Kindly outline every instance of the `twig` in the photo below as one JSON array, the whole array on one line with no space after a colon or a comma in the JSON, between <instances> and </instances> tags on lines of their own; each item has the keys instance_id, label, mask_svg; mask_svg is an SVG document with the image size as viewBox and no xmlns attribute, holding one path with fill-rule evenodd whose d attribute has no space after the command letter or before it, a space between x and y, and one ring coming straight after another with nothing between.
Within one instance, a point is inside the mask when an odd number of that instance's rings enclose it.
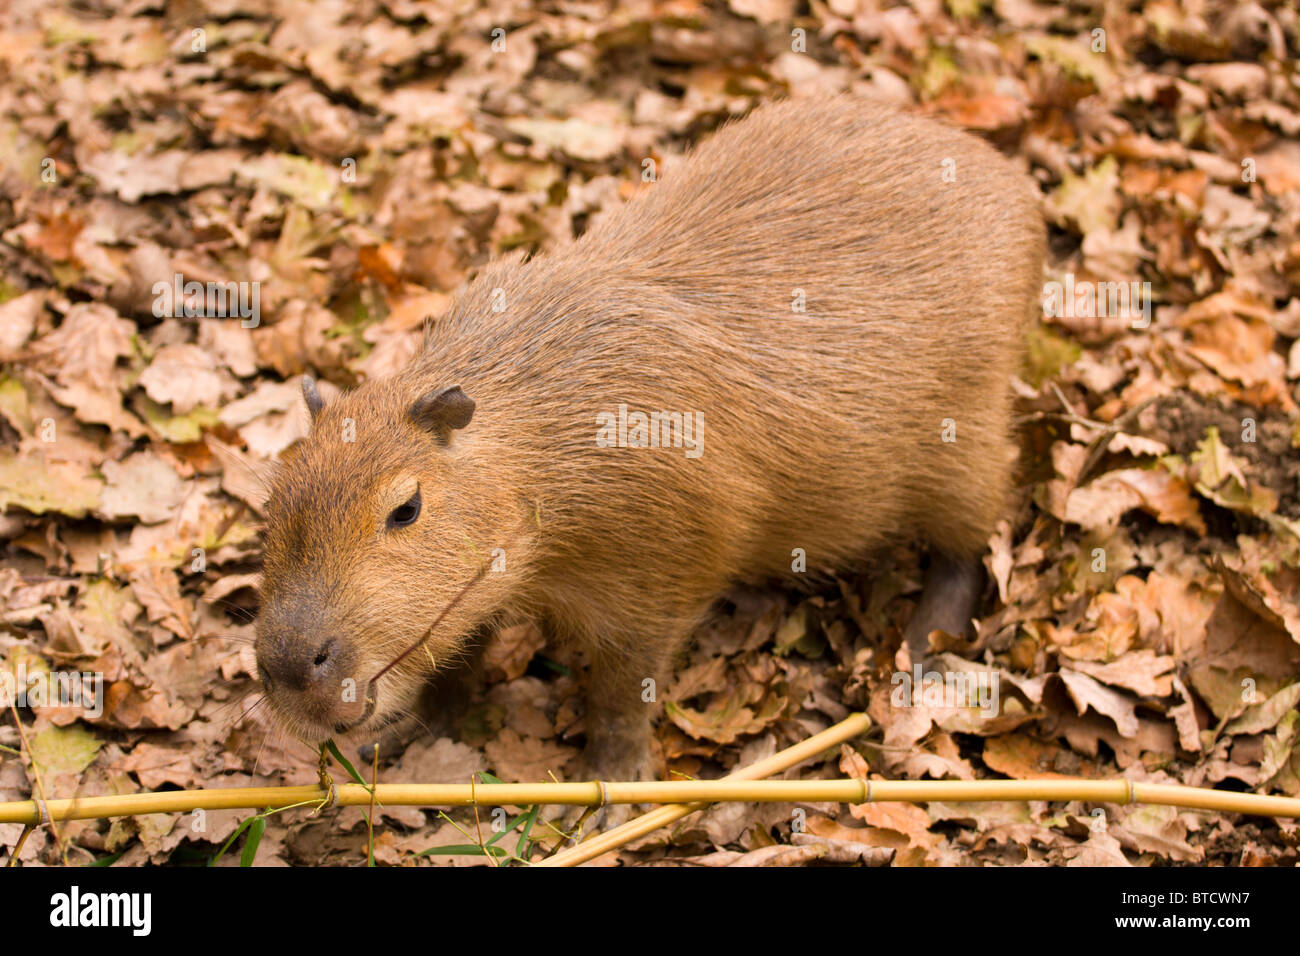
<instances>
[{"instance_id":1,"label":"twig","mask_svg":"<svg viewBox=\"0 0 1300 956\"><path fill-rule=\"evenodd\" d=\"M479 569L472 579L466 583L445 607L430 626L424 636L404 650L378 671L369 682L371 687L387 672L413 652L421 647L426 643L449 613L455 608L469 591L482 580L488 570L488 565L484 564Z\"/></svg>"},{"instance_id":2,"label":"twig","mask_svg":"<svg viewBox=\"0 0 1300 956\"><path fill-rule=\"evenodd\" d=\"M1128 431L1128 426L1135 421L1140 413L1155 401L1156 397L1152 396L1125 412L1111 423L1103 427L1102 433L1092 440L1089 446L1088 454L1076 478L1076 485L1081 483L1099 462L1108 449L1111 442L1116 435Z\"/></svg>"},{"instance_id":3,"label":"twig","mask_svg":"<svg viewBox=\"0 0 1300 956\"><path fill-rule=\"evenodd\" d=\"M6 865L8 867L16 867L18 862L19 856L28 838L35 828L35 824L25 824L18 840L10 853L10 857Z\"/></svg>"},{"instance_id":4,"label":"twig","mask_svg":"<svg viewBox=\"0 0 1300 956\"><path fill-rule=\"evenodd\" d=\"M483 840L481 819L480 818L476 787L476 774L471 774L470 787L471 785L472 807L475 819L475 837L481 852L492 860L494 866L499 867L500 863L496 859L494 854L489 852Z\"/></svg>"},{"instance_id":5,"label":"twig","mask_svg":"<svg viewBox=\"0 0 1300 956\"><path fill-rule=\"evenodd\" d=\"M373 752L371 791L369 809L367 817L368 831L368 860L369 866L374 867L374 825L375 803L375 793L378 783L377 779L378 769L379 743L376 741Z\"/></svg>"},{"instance_id":6,"label":"twig","mask_svg":"<svg viewBox=\"0 0 1300 956\"><path fill-rule=\"evenodd\" d=\"M10 702L10 709L20 737L21 748L27 752L31 763L33 777L42 805L48 810L49 803L43 785L37 760L27 739L23 725L18 714L15 702ZM66 850L54 822L54 818L51 814L48 822L61 860L66 864ZM10 864L18 857L16 849ZM40 821L36 820L33 825L39 825Z\"/></svg>"}]
</instances>

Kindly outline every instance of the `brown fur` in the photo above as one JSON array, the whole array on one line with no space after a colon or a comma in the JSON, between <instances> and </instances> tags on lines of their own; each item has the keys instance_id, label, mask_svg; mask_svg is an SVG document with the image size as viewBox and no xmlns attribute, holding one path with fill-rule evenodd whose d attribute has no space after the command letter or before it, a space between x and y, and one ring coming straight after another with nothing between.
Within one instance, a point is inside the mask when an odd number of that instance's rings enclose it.
<instances>
[{"instance_id":1,"label":"brown fur","mask_svg":"<svg viewBox=\"0 0 1300 956\"><path fill-rule=\"evenodd\" d=\"M293 654L297 642L334 638L339 671L363 682L416 639L496 546L506 548L506 570L487 574L422 651L381 680L372 724L411 704L431 670L456 656L464 634L498 616L533 616L592 655L587 725L589 769L615 778L648 774L649 706L641 702L643 678L664 679L673 654L719 594L735 580L791 577L792 549L805 548L809 568L850 567L884 544L913 537L963 559L980 554L1005 502L1012 460L1008 384L1023 345L1022 324L1040 286L1045 237L1031 183L994 149L966 133L847 98L767 105L719 131L681 164L579 240L524 265L515 257L491 264L461 292L407 370L349 392L318 413L311 435L282 467L270 493L259 659ZM635 410L704 413L703 455L689 460L681 448L603 448L596 445L596 416L623 403ZM457 383L478 404L471 421L446 441L407 418L418 398ZM322 736L340 722L327 697L305 698L271 687L271 705L299 733ZM385 531L384 520L418 480L424 510L413 526ZM957 442L940 441L941 422L956 421ZM791 311L794 289L805 290L807 312ZM941 178L945 158L955 160L956 182ZM504 289L506 310L493 312L493 289ZM355 442L342 442L345 418L355 421Z\"/></svg>"}]
</instances>

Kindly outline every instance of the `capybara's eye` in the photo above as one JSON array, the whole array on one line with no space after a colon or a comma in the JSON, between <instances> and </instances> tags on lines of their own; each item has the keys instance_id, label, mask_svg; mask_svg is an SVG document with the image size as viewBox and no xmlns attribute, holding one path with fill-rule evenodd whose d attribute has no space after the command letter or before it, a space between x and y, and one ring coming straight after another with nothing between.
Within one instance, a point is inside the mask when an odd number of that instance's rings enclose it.
<instances>
[{"instance_id":1,"label":"capybara's eye","mask_svg":"<svg viewBox=\"0 0 1300 956\"><path fill-rule=\"evenodd\" d=\"M418 488L409 500L392 511L388 517L386 524L389 530L407 526L413 524L418 517L421 507L421 496Z\"/></svg>"}]
</instances>

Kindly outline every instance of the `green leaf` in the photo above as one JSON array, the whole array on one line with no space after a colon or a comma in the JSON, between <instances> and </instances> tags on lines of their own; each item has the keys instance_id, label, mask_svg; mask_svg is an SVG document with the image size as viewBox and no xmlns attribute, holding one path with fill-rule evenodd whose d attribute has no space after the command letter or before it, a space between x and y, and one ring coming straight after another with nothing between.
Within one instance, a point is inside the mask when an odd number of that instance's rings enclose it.
<instances>
[{"instance_id":1,"label":"green leaf","mask_svg":"<svg viewBox=\"0 0 1300 956\"><path fill-rule=\"evenodd\" d=\"M83 865L87 867L106 867L110 866L114 863L126 852L126 847L114 853L97 858Z\"/></svg>"},{"instance_id":2,"label":"green leaf","mask_svg":"<svg viewBox=\"0 0 1300 956\"><path fill-rule=\"evenodd\" d=\"M1036 324L1030 327L1026 335L1026 354L1023 362L1026 380L1037 388L1046 381L1057 376L1064 367L1078 360L1082 354L1082 348L1076 343L1055 333L1044 325Z\"/></svg>"},{"instance_id":3,"label":"green leaf","mask_svg":"<svg viewBox=\"0 0 1300 956\"><path fill-rule=\"evenodd\" d=\"M521 834L520 839L516 845L516 855L523 858L531 847L531 832L538 817L541 805L533 805L530 809L527 815L527 822Z\"/></svg>"},{"instance_id":4,"label":"green leaf","mask_svg":"<svg viewBox=\"0 0 1300 956\"><path fill-rule=\"evenodd\" d=\"M510 820L506 827L497 833L487 841L486 845L491 846L508 834L516 829L526 818L524 814L520 815Z\"/></svg>"},{"instance_id":5,"label":"green leaf","mask_svg":"<svg viewBox=\"0 0 1300 956\"><path fill-rule=\"evenodd\" d=\"M84 466L71 462L51 461L39 455L17 455L6 453L0 456L0 511L16 506L37 515L49 512L58 512L70 517L81 518L98 506L103 482L92 476Z\"/></svg>"},{"instance_id":6,"label":"green leaf","mask_svg":"<svg viewBox=\"0 0 1300 956\"><path fill-rule=\"evenodd\" d=\"M146 422L166 440L173 443L195 442L200 440L205 429L212 429L219 424L218 414L215 410L199 406L182 415L173 415L168 407L156 403L144 396L139 396L134 405Z\"/></svg>"},{"instance_id":7,"label":"green leaf","mask_svg":"<svg viewBox=\"0 0 1300 956\"><path fill-rule=\"evenodd\" d=\"M1120 209L1118 165L1113 156L1107 156L1080 175L1065 171L1061 185L1049 196L1049 207L1064 224L1074 223L1080 235L1115 229L1118 223Z\"/></svg>"},{"instance_id":8,"label":"green leaf","mask_svg":"<svg viewBox=\"0 0 1300 956\"><path fill-rule=\"evenodd\" d=\"M92 732L79 724L73 724L67 727L48 726L35 735L31 741L32 757L43 774L79 774L93 762L103 744Z\"/></svg>"},{"instance_id":9,"label":"green leaf","mask_svg":"<svg viewBox=\"0 0 1300 956\"><path fill-rule=\"evenodd\" d=\"M330 167L313 159L286 153L262 153L241 163L235 171L240 180L269 188L311 210L322 211L333 207L335 199L335 177ZM291 228L287 223L284 230L291 233L300 231L301 227ZM301 249L302 243L292 243Z\"/></svg>"},{"instance_id":10,"label":"green leaf","mask_svg":"<svg viewBox=\"0 0 1300 956\"><path fill-rule=\"evenodd\" d=\"M208 866L215 866L217 862L243 833L250 827L252 823L258 817L254 816L247 819L242 822L208 862Z\"/></svg>"},{"instance_id":11,"label":"green leaf","mask_svg":"<svg viewBox=\"0 0 1300 956\"><path fill-rule=\"evenodd\" d=\"M459 844L433 848L420 852L417 856L472 856L489 855L503 857L509 855L504 848L492 846L486 849L475 844Z\"/></svg>"},{"instance_id":12,"label":"green leaf","mask_svg":"<svg viewBox=\"0 0 1300 956\"><path fill-rule=\"evenodd\" d=\"M363 779L351 762L343 756L332 739L325 741L324 746L334 758L335 758L355 782L369 789L367 781Z\"/></svg>"},{"instance_id":13,"label":"green leaf","mask_svg":"<svg viewBox=\"0 0 1300 956\"><path fill-rule=\"evenodd\" d=\"M550 670L563 676L573 676L573 671L568 667L551 659L539 654L534 659L536 663Z\"/></svg>"},{"instance_id":14,"label":"green leaf","mask_svg":"<svg viewBox=\"0 0 1300 956\"><path fill-rule=\"evenodd\" d=\"M265 831L266 823L266 816L258 815L252 819L248 835L241 854L240 867L252 867L260 841Z\"/></svg>"},{"instance_id":15,"label":"green leaf","mask_svg":"<svg viewBox=\"0 0 1300 956\"><path fill-rule=\"evenodd\" d=\"M1071 75L1081 80L1092 83L1099 88L1113 81L1114 75L1106 56L1092 52L1090 38L1046 36L1033 36L1025 40L1025 51L1043 61L1054 63L1063 68Z\"/></svg>"},{"instance_id":16,"label":"green leaf","mask_svg":"<svg viewBox=\"0 0 1300 956\"><path fill-rule=\"evenodd\" d=\"M29 397L22 383L16 379L6 376L0 376L0 414L6 419L24 436L32 436L35 427L30 405Z\"/></svg>"}]
</instances>

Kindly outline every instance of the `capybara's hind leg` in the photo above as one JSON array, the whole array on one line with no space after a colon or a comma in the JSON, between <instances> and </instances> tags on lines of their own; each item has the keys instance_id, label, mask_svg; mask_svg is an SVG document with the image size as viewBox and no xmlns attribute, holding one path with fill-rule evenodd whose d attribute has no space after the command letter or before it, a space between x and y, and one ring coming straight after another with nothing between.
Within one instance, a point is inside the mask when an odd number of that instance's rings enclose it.
<instances>
[{"instance_id":1,"label":"capybara's hind leg","mask_svg":"<svg viewBox=\"0 0 1300 956\"><path fill-rule=\"evenodd\" d=\"M932 552L930 565L926 573L920 603L906 629L905 637L914 661L920 661L930 653L929 634L935 629L959 636L969 634L976 604L983 589L985 576L979 557L962 557L936 550Z\"/></svg>"}]
</instances>

